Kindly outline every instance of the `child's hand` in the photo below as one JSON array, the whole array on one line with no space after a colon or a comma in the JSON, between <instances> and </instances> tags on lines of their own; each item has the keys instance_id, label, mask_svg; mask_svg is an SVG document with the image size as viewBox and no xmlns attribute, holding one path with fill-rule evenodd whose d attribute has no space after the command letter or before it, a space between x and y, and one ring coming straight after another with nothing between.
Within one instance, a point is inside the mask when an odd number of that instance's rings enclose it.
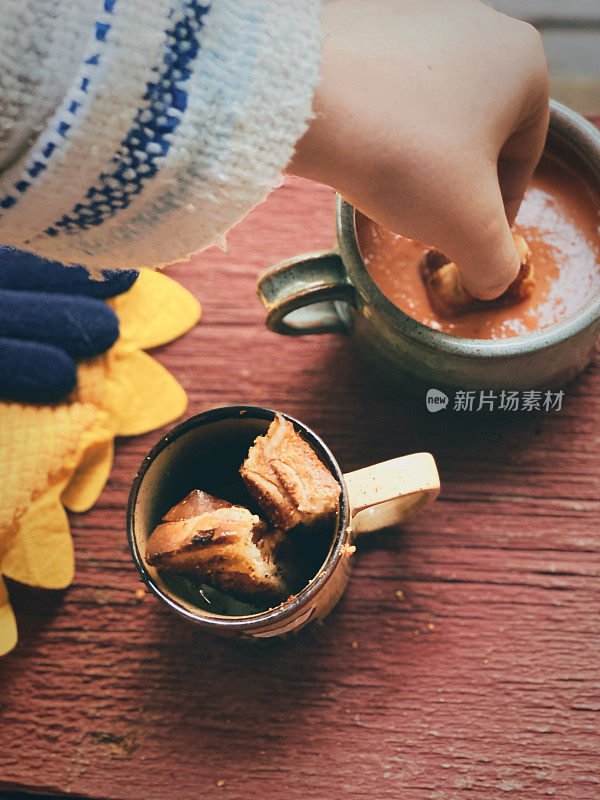
<instances>
[{"instance_id":1,"label":"child's hand","mask_svg":"<svg viewBox=\"0 0 600 800\"><path fill-rule=\"evenodd\" d=\"M338 0L324 7L325 42L321 84L314 99L315 120L299 142L288 171L332 185L351 203L383 226L438 248L458 265L464 287L475 296L486 300L500 295L519 273L519 259L509 227L517 213L526 186L543 149L548 119L548 83L546 62L538 33L530 26L500 14L474 0Z\"/></svg>"}]
</instances>

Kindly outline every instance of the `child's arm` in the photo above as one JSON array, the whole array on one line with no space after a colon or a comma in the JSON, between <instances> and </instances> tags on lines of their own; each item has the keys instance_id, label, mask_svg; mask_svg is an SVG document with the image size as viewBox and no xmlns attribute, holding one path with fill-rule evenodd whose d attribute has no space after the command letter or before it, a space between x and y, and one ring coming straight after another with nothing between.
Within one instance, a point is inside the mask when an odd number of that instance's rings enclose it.
<instances>
[{"instance_id":1,"label":"child's arm","mask_svg":"<svg viewBox=\"0 0 600 800\"><path fill-rule=\"evenodd\" d=\"M340 0L324 7L326 40L321 82L313 103L316 117L305 136L323 43L318 0L217 0L203 5L195 0L100 0L75 5L68 0L22 0L0 28L0 241L66 262L81 262L92 267L154 266L177 260L216 242L274 186L300 140L289 170L328 183L382 224L432 244L458 264L466 288L480 298L498 295L517 273L518 261L502 205L512 219L542 147L547 119L547 74L538 35L528 26L497 14L474 0Z\"/></svg>"},{"instance_id":2,"label":"child's arm","mask_svg":"<svg viewBox=\"0 0 600 800\"><path fill-rule=\"evenodd\" d=\"M388 228L434 246L458 265L464 287L475 296L486 299L498 296L516 277L520 264L509 227L517 212L525 188L543 148L548 120L548 84L546 64L539 36L529 25L510 19L473 0L339 0L324 7L324 24L326 35L321 81L313 101L316 117L299 143L289 171L332 185L361 210Z\"/></svg>"},{"instance_id":3,"label":"child's arm","mask_svg":"<svg viewBox=\"0 0 600 800\"><path fill-rule=\"evenodd\" d=\"M0 1L0 241L66 262L81 262L94 268L166 264L222 240L225 233L278 183L296 142L306 129L318 73L322 44L319 0L203 0L17 0Z\"/></svg>"}]
</instances>

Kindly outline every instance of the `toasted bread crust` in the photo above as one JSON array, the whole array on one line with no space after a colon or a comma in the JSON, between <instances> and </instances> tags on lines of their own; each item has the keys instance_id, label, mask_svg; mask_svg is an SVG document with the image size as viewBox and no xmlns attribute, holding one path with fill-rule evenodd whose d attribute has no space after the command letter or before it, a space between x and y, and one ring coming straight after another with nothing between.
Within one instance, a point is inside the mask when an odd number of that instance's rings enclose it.
<instances>
[{"instance_id":1,"label":"toasted bread crust","mask_svg":"<svg viewBox=\"0 0 600 800\"><path fill-rule=\"evenodd\" d=\"M181 501L170 509L163 517L164 522L186 519L199 515L205 512L214 511L220 508L230 508L233 504L197 489L192 491Z\"/></svg>"},{"instance_id":2,"label":"toasted bread crust","mask_svg":"<svg viewBox=\"0 0 600 800\"><path fill-rule=\"evenodd\" d=\"M280 600L286 593L285 583L273 559L274 551L278 543L278 532L269 531L265 523L247 509L230 505L181 520L168 521L157 526L148 540L146 550L146 563L159 569L189 575L223 590L250 596L259 595Z\"/></svg>"},{"instance_id":3,"label":"toasted bread crust","mask_svg":"<svg viewBox=\"0 0 600 800\"><path fill-rule=\"evenodd\" d=\"M298 524L310 524L328 519L336 513L339 504L340 486L328 469L320 460L309 444L296 432L292 424L278 414L265 435L257 437L240 471L249 492L264 510L272 524L287 531Z\"/></svg>"},{"instance_id":4,"label":"toasted bread crust","mask_svg":"<svg viewBox=\"0 0 600 800\"><path fill-rule=\"evenodd\" d=\"M528 298L533 290L535 283L533 266L530 260L531 252L525 240L517 234L512 234L520 259L520 269L516 278L501 296L493 300L483 301L474 297L462 287L457 266L437 250L431 250L426 253L420 267L421 276L426 286L430 302L434 310L442 316L450 317L489 307L497 307L520 302Z\"/></svg>"}]
</instances>

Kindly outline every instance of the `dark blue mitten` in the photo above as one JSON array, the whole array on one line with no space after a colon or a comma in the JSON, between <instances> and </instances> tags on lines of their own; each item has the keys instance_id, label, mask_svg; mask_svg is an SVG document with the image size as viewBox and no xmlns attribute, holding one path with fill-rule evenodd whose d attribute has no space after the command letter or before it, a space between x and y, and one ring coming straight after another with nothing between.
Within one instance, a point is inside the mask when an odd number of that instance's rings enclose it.
<instances>
[{"instance_id":1,"label":"dark blue mitten","mask_svg":"<svg viewBox=\"0 0 600 800\"><path fill-rule=\"evenodd\" d=\"M103 352L113 345L119 334L118 318L113 310L103 302L93 298L33 291L0 290L0 337L37 342L56 346L75 358L88 358Z\"/></svg>"},{"instance_id":2,"label":"dark blue mitten","mask_svg":"<svg viewBox=\"0 0 600 800\"><path fill-rule=\"evenodd\" d=\"M0 397L27 403L43 402L47 403L58 402L74 389L76 384L76 364L68 354L57 347L35 342L0 338Z\"/></svg>"},{"instance_id":3,"label":"dark blue mitten","mask_svg":"<svg viewBox=\"0 0 600 800\"><path fill-rule=\"evenodd\" d=\"M64 294L82 295L98 298L106 298L122 294L132 286L139 274L137 270L103 270L104 280L91 280L86 268L80 265L65 266L59 262L44 259L30 252L19 250L9 246L0 246L0 289L28 290Z\"/></svg>"},{"instance_id":4,"label":"dark blue mitten","mask_svg":"<svg viewBox=\"0 0 600 800\"><path fill-rule=\"evenodd\" d=\"M137 277L137 271L106 271L106 281L92 281L83 266L68 267L10 247L0 247L0 397L23 402L55 402L65 397L76 385L76 359L94 357L110 348L119 336L119 321L113 310L100 299L117 295L129 289Z\"/></svg>"}]
</instances>

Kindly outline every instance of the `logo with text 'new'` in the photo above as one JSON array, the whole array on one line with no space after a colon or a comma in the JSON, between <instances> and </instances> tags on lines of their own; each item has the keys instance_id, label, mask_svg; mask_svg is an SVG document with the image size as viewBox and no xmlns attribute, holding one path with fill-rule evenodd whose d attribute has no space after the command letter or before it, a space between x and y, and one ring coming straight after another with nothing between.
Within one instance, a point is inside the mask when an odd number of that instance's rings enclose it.
<instances>
[{"instance_id":1,"label":"logo with text 'new'","mask_svg":"<svg viewBox=\"0 0 600 800\"><path fill-rule=\"evenodd\" d=\"M439 411L447 407L449 402L448 396L443 392L434 388L432 388L427 391L426 398L426 406L428 411L433 412Z\"/></svg>"}]
</instances>

